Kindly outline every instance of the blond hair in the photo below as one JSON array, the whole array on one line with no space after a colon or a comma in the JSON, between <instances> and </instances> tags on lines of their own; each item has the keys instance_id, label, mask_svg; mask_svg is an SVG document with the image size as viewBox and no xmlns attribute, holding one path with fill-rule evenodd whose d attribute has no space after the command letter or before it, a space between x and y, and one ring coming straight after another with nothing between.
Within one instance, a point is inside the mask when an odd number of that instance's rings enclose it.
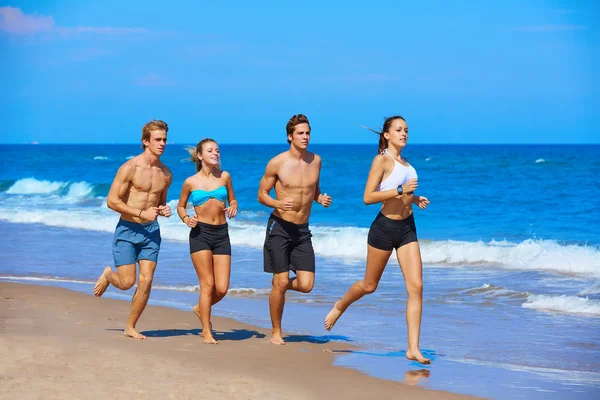
<instances>
[{"instance_id":1,"label":"blond hair","mask_svg":"<svg viewBox=\"0 0 600 400\"><path fill-rule=\"evenodd\" d=\"M152 120L144 125L142 129L141 145L142 149L146 148L144 141L150 141L151 137L151 132L155 130L164 130L168 134L168 125L164 121L158 120Z\"/></svg>"}]
</instances>

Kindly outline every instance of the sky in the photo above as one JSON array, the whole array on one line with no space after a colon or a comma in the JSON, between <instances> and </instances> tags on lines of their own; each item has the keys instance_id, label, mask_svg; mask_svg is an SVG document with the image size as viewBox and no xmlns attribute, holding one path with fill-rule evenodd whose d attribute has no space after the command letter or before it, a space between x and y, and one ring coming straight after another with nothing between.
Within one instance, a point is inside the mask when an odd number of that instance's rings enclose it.
<instances>
[{"instance_id":1,"label":"sky","mask_svg":"<svg viewBox=\"0 0 600 400\"><path fill-rule=\"evenodd\" d=\"M401 2L396 0L364 2L196 1L167 3L147 0L88 2L65 0L0 2L0 143L139 143L142 126L152 118L168 122L170 143L194 143L207 136L224 143L286 143L285 125L292 114L307 114L312 128L312 143L375 143L378 138L358 125L380 128L386 116L403 115L409 125L410 142L423 144L498 143L600 143L600 3L593 1L439 1Z\"/></svg>"}]
</instances>

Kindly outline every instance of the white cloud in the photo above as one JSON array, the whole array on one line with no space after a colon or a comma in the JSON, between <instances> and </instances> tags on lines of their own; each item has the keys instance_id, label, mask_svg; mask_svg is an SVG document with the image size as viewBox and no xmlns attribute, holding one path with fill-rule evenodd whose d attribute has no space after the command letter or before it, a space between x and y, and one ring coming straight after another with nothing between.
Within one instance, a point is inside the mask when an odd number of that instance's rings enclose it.
<instances>
[{"instance_id":1,"label":"white cloud","mask_svg":"<svg viewBox=\"0 0 600 400\"><path fill-rule=\"evenodd\" d=\"M65 35L92 33L110 35L136 34L149 32L144 28L101 27L85 26L78 26L73 28L56 26L53 17L34 14L26 14L19 8L8 6L0 7L0 31L4 31L11 34L24 35L28 35L53 32Z\"/></svg>"},{"instance_id":2,"label":"white cloud","mask_svg":"<svg viewBox=\"0 0 600 400\"><path fill-rule=\"evenodd\" d=\"M54 19L51 17L41 16L34 14L27 15L23 13L21 9L13 7L7 6L5 7L0 7L0 30L15 34L31 34L49 32L54 28Z\"/></svg>"}]
</instances>

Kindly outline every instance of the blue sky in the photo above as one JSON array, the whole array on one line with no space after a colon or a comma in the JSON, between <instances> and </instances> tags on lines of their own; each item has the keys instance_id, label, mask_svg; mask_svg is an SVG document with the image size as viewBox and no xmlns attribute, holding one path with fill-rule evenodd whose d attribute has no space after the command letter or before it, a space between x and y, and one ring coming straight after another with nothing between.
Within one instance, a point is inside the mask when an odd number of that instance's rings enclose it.
<instances>
[{"instance_id":1,"label":"blue sky","mask_svg":"<svg viewBox=\"0 0 600 400\"><path fill-rule=\"evenodd\" d=\"M185 5L148 1L118 1L86 2L66 0L0 3L0 78L0 143L138 143L142 125L153 118L167 121L171 143L194 143L208 135L224 143L285 143L285 124L291 115L302 112L309 117L313 131L312 143L373 143L377 138L356 124L379 127L386 116L401 114L408 120L411 143L600 143L600 37L599 33L600 7L593 1L473 1L283 2L189 2Z\"/></svg>"}]
</instances>

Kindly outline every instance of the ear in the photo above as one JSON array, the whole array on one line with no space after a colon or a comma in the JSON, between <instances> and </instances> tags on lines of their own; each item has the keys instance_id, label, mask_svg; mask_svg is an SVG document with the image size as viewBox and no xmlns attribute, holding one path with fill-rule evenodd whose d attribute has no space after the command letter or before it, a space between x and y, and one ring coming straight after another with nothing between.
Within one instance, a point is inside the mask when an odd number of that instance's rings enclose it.
<instances>
[{"instance_id":1,"label":"ear","mask_svg":"<svg viewBox=\"0 0 600 400\"><path fill-rule=\"evenodd\" d=\"M390 138L390 136L388 132L384 132L383 135L386 140L389 140Z\"/></svg>"},{"instance_id":2,"label":"ear","mask_svg":"<svg viewBox=\"0 0 600 400\"><path fill-rule=\"evenodd\" d=\"M290 142L293 140L293 134L288 134L287 137Z\"/></svg>"}]
</instances>

